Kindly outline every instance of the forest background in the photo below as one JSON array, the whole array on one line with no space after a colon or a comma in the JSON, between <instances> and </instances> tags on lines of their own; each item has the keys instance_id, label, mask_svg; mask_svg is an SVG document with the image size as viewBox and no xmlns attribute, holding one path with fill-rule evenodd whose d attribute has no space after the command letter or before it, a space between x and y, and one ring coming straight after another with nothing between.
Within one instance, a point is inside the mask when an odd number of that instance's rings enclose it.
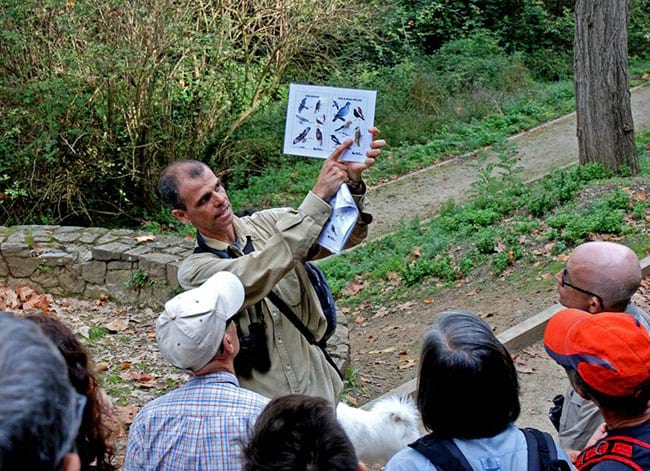
<instances>
[{"instance_id":1,"label":"forest background","mask_svg":"<svg viewBox=\"0 0 650 471\"><path fill-rule=\"evenodd\" d=\"M159 204L154 188L160 170L174 158L199 158L222 174L235 208L295 204L311 186L320 162L281 155L288 82L312 83L379 90L376 122L392 147L373 171L370 183L387 180L432 163L438 159L499 142L504 137L573 110L572 58L574 27L572 0L372 0L352 5L341 0L51 0L40 2L1 0L0 11L0 224L52 224L139 227L155 230L179 229ZM629 45L632 78L646 77L650 68L650 0L630 0Z\"/></svg>"}]
</instances>

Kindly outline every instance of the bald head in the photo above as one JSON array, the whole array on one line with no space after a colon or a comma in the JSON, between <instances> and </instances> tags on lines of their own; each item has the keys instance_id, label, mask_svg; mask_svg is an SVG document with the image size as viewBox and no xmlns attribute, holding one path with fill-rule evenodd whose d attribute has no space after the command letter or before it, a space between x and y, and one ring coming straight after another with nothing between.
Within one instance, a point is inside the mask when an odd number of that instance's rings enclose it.
<instances>
[{"instance_id":1,"label":"bald head","mask_svg":"<svg viewBox=\"0 0 650 471\"><path fill-rule=\"evenodd\" d=\"M633 295L640 285L642 278L640 263L635 253L625 245L609 242L589 242L578 246L570 256L566 265L568 281L572 284L601 296L604 303L600 310L605 311L623 311ZM584 309L584 306L567 306L574 307Z\"/></svg>"},{"instance_id":2,"label":"bald head","mask_svg":"<svg viewBox=\"0 0 650 471\"><path fill-rule=\"evenodd\" d=\"M180 179L188 177L194 179L202 175L204 171L208 168L206 164L196 160L179 160L171 163L162 171L158 183L158 192L163 203L172 209L186 209L185 202L180 196L178 187Z\"/></svg>"}]
</instances>

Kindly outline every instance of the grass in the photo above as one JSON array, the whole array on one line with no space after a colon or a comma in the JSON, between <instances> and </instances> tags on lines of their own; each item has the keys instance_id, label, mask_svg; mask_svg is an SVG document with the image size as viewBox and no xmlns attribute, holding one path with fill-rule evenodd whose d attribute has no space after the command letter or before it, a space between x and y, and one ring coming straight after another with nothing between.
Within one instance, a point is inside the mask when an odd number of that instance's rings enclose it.
<instances>
[{"instance_id":1,"label":"grass","mask_svg":"<svg viewBox=\"0 0 650 471\"><path fill-rule=\"evenodd\" d=\"M497 276L517 265L534 263L536 253L546 249L550 257L568 252L579 243L598 235L625 239L635 243L634 247L640 254L647 249L647 219L650 215L650 205L644 192L636 192L634 179L612 176L597 165L586 165L553 172L535 183L525 185L505 169L502 175L485 179L467 203L458 206L451 201L442 206L438 215L422 225L417 218L402 224L396 232L381 239L372 241L352 251L324 260L320 264L334 293L342 306L356 306L370 300L375 303L405 297L414 289L432 293L437 289L453 284L486 269ZM650 131L636 136L644 175L648 177L648 147L650 143Z\"/></svg>"}]
</instances>

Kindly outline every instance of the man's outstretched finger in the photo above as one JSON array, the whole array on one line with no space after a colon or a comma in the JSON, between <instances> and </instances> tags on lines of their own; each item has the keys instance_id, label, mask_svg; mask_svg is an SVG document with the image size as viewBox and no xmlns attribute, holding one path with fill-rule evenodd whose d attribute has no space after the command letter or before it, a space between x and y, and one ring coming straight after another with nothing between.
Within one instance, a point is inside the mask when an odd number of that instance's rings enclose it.
<instances>
[{"instance_id":1,"label":"man's outstretched finger","mask_svg":"<svg viewBox=\"0 0 650 471\"><path fill-rule=\"evenodd\" d=\"M327 160L331 160L338 161L338 160L343 153L350 147L353 141L353 140L349 138L345 140L338 146L336 148L333 152L328 158Z\"/></svg>"},{"instance_id":2,"label":"man's outstretched finger","mask_svg":"<svg viewBox=\"0 0 650 471\"><path fill-rule=\"evenodd\" d=\"M377 138L379 136L380 132L378 128L374 127L370 127L369 129L368 127L368 132L370 132L373 136L373 140Z\"/></svg>"}]
</instances>

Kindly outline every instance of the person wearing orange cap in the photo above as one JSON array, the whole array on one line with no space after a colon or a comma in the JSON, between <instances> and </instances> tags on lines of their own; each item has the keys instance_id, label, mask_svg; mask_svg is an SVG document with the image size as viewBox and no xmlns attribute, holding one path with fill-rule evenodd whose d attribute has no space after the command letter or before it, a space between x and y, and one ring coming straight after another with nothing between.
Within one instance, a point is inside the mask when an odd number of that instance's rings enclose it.
<instances>
[{"instance_id":1,"label":"person wearing orange cap","mask_svg":"<svg viewBox=\"0 0 650 471\"><path fill-rule=\"evenodd\" d=\"M588 445L577 457L574 463L578 470L609 471L650 469L650 393L650 335L637 319L625 313L600 313L595 315L576 309L565 309L553 316L546 327L544 342L547 353L566 370L569 379L577 394L595 403L606 422L602 431L594 436Z\"/></svg>"},{"instance_id":2,"label":"person wearing orange cap","mask_svg":"<svg viewBox=\"0 0 650 471\"><path fill-rule=\"evenodd\" d=\"M598 241L581 244L571 253L564 268L557 275L557 288L560 302L564 307L579 309L592 314L604 312L620 312L629 314L638 320L646 329L650 331L650 316L632 302L631 298L639 287L642 279L642 273L638 257L630 248L618 243ZM574 457L585 447L588 440L604 421L597 408L591 401L586 400L569 387L566 393L558 398L562 403L562 407L559 419L555 424L558 429L560 444Z\"/></svg>"}]
</instances>

